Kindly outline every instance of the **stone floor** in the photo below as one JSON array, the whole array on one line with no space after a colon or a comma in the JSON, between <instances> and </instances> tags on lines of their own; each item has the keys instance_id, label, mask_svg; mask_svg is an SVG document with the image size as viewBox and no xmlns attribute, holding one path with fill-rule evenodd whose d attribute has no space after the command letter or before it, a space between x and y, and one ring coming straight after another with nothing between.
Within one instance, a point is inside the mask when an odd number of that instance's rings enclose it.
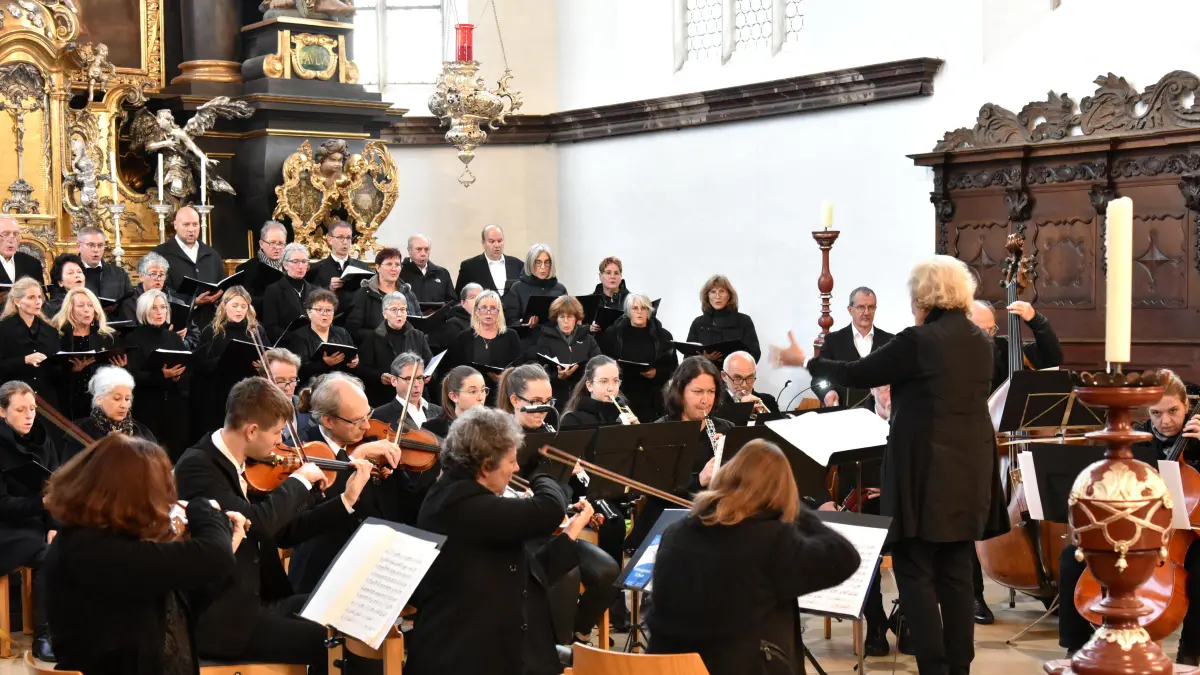
<instances>
[{"instance_id":1,"label":"stone floor","mask_svg":"<svg viewBox=\"0 0 1200 675\"><path fill-rule=\"evenodd\" d=\"M1063 657L1063 650L1058 646L1056 621L1053 616L1038 624L1013 645L1007 645L1005 641L1044 613L1040 602L1019 598L1015 608L1008 608L1008 591L988 581L986 596L997 620L992 626L976 626L976 656L972 668L972 675L1009 675L1041 673L1042 661ZM823 638L823 619L809 616L805 618L805 640L827 675L853 675L856 662L851 650L852 633L851 624L834 622L830 641ZM866 659L866 673L917 673L915 658L899 654L895 648L895 637L889 633L893 653L886 657ZM25 671L18 659L0 660L0 675L24 675ZM895 594L890 575L885 574L885 606L890 607ZM1169 656L1174 657L1177 639L1174 635L1163 645ZM30 641L28 636L18 636L21 650L27 649ZM616 635L617 649L624 645L624 635ZM811 675L815 672L809 663L807 672Z\"/></svg>"}]
</instances>

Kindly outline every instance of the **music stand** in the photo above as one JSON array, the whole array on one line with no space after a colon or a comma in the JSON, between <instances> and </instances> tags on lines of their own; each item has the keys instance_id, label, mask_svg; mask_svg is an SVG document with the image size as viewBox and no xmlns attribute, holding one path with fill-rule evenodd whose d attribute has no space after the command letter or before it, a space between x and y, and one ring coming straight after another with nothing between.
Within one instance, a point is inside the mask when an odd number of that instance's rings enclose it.
<instances>
[{"instance_id":1,"label":"music stand","mask_svg":"<svg viewBox=\"0 0 1200 675\"><path fill-rule=\"evenodd\" d=\"M694 447L701 433L696 422L680 422L611 426L596 429L591 451L592 462L606 469L667 493L677 494L686 491L690 486L693 470ZM599 499L618 499L624 495L625 487L595 475L589 486L589 495Z\"/></svg>"},{"instance_id":2,"label":"music stand","mask_svg":"<svg viewBox=\"0 0 1200 675\"><path fill-rule=\"evenodd\" d=\"M723 463L730 461L749 441L761 439L775 444L782 450L789 462L801 497L816 498L826 493L824 481L827 468L818 463L779 435L769 427L764 425L756 425L752 427L736 427L728 430L725 435L725 448L723 454Z\"/></svg>"},{"instance_id":3,"label":"music stand","mask_svg":"<svg viewBox=\"0 0 1200 675\"><path fill-rule=\"evenodd\" d=\"M1104 427L1104 422L1101 415L1076 400L1069 371L1042 371L1022 370L1013 373L1007 382L1007 394L996 427L998 432L1009 432L1043 430L1092 429Z\"/></svg>"},{"instance_id":4,"label":"music stand","mask_svg":"<svg viewBox=\"0 0 1200 675\"><path fill-rule=\"evenodd\" d=\"M712 413L712 417L725 420L731 423L735 427L745 427L749 422L755 406L754 402L731 401L722 405Z\"/></svg>"},{"instance_id":5,"label":"music stand","mask_svg":"<svg viewBox=\"0 0 1200 675\"><path fill-rule=\"evenodd\" d=\"M543 446L548 445L582 459L596 433L596 429L578 429L553 433L541 432L525 434L523 446L518 450L518 463L520 467L520 475L525 478L530 478L536 474L543 474L552 477L556 482L565 483L571 478L573 466L550 460L538 452Z\"/></svg>"},{"instance_id":6,"label":"music stand","mask_svg":"<svg viewBox=\"0 0 1200 675\"><path fill-rule=\"evenodd\" d=\"M661 514L641 544L630 558L614 584L618 588L632 592L631 626L623 651L630 654L636 648L646 649L638 636L645 634L644 620L640 611L640 594L652 592L651 582L653 569L663 532L672 524L684 518L688 513L688 509L666 509Z\"/></svg>"}]
</instances>

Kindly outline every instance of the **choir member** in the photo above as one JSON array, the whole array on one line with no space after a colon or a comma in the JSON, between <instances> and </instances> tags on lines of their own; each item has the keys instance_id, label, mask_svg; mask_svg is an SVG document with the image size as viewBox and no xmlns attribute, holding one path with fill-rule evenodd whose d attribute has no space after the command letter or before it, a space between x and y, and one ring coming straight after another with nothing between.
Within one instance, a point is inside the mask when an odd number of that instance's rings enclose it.
<instances>
[{"instance_id":1,"label":"choir member","mask_svg":"<svg viewBox=\"0 0 1200 675\"><path fill-rule=\"evenodd\" d=\"M812 511L800 504L797 488L787 458L777 446L761 439L748 442L718 473L709 489L696 496L690 515L668 527L662 537L652 573L654 606L647 619L650 634L649 653L699 653L707 671L713 675L738 675L751 672L803 672L804 656L796 597L838 585L850 577L860 565L859 555L849 541L822 523Z\"/></svg>"},{"instance_id":2,"label":"choir member","mask_svg":"<svg viewBox=\"0 0 1200 675\"><path fill-rule=\"evenodd\" d=\"M432 355L426 336L408 321L410 307L406 295L398 292L391 292L382 301L384 321L371 330L360 344L361 374L366 383L368 395L372 405L379 406L391 398L394 384L391 369L394 359L402 353L410 352L418 355L427 363Z\"/></svg>"},{"instance_id":3,"label":"choir member","mask_svg":"<svg viewBox=\"0 0 1200 675\"><path fill-rule=\"evenodd\" d=\"M465 413L453 423L442 450L443 471L421 507L418 528L448 536L445 544L413 597L421 616L414 624L405 671L414 675L440 675L444 673L488 673L494 675L553 675L563 671L557 656L547 589L578 564L574 541L593 514L585 500L560 536L550 536L562 523L568 502L563 490L551 477L535 476L531 482L533 495L525 500L502 497L517 468L517 449L522 443L521 429L512 416L479 405ZM549 539L534 549L531 539Z\"/></svg>"},{"instance_id":4,"label":"choir member","mask_svg":"<svg viewBox=\"0 0 1200 675\"><path fill-rule=\"evenodd\" d=\"M287 243L287 229L281 222L270 220L264 223L260 230L259 239L259 248L255 257L240 264L235 271L246 273L239 280L241 285L249 290L253 298L263 298L268 287L285 274L285 247Z\"/></svg>"},{"instance_id":5,"label":"choir member","mask_svg":"<svg viewBox=\"0 0 1200 675\"><path fill-rule=\"evenodd\" d=\"M547 244L540 243L532 245L527 254L524 269L517 281L511 285L504 295L503 305L505 320L508 324L514 326L523 324L524 315L530 298L537 296L550 296L555 298L568 294L565 286L558 281L554 262L550 248ZM539 319L535 316L530 318L528 325L534 327Z\"/></svg>"},{"instance_id":6,"label":"choir member","mask_svg":"<svg viewBox=\"0 0 1200 675\"><path fill-rule=\"evenodd\" d=\"M687 341L700 344L705 346L732 340L741 340L755 361L762 357L757 335L752 319L739 311L738 295L728 278L723 275L714 275L705 282L700 294L702 314L694 319L689 330ZM726 355L713 351L704 354L716 364L720 364Z\"/></svg>"},{"instance_id":7,"label":"choir member","mask_svg":"<svg viewBox=\"0 0 1200 675\"><path fill-rule=\"evenodd\" d=\"M578 580L569 577L561 582L563 586L550 594L562 600L562 606L555 604L556 623L574 623L574 640L587 642L592 630L617 596L613 585L620 570L614 558L597 546L585 541L575 541L579 563ZM555 403L549 377L543 369L532 363L505 370L498 388L497 407L501 410L512 414L525 433L534 433L554 430L545 422L548 412L525 412L524 407L553 407ZM570 481L577 492L583 484L573 476ZM562 636L561 642L570 642L570 634ZM586 590L579 595L578 588L581 581ZM575 474L583 472L577 467Z\"/></svg>"},{"instance_id":8,"label":"choir member","mask_svg":"<svg viewBox=\"0 0 1200 675\"><path fill-rule=\"evenodd\" d=\"M109 326L99 301L91 291L81 286L68 292L58 313L51 319L51 323L61 334L58 352L99 352L115 346L115 331ZM68 364L54 372L61 412L69 419L85 417L91 409L91 397L88 391L88 384L98 365L95 357L82 355L68 359ZM122 354L106 359L109 364L123 367L127 365L128 358Z\"/></svg>"},{"instance_id":9,"label":"choir member","mask_svg":"<svg viewBox=\"0 0 1200 675\"><path fill-rule=\"evenodd\" d=\"M294 549L288 570L289 578L296 593L311 593L360 523L369 517L383 518L391 521L413 523L423 494L437 477L435 468L431 475L413 474L397 470L387 477L364 486L349 520L309 538ZM302 393L300 408L310 413L313 421L302 441L318 441L327 444L339 460L361 460L392 469L397 468L402 451L390 438L362 443L372 413L359 379L345 373L335 372L321 377L307 393ZM338 499L346 487L349 474L342 472L317 503Z\"/></svg>"},{"instance_id":10,"label":"choir member","mask_svg":"<svg viewBox=\"0 0 1200 675\"><path fill-rule=\"evenodd\" d=\"M166 259L157 253L147 252L139 261L137 268L139 283L133 287L131 295L123 300L114 320L127 321L137 321L137 303L143 293L152 290L157 290L163 292L169 302L171 298L169 290L165 288L165 283L169 269L169 264ZM181 333L187 330L188 326L181 326L175 330Z\"/></svg>"},{"instance_id":11,"label":"choir member","mask_svg":"<svg viewBox=\"0 0 1200 675\"><path fill-rule=\"evenodd\" d=\"M448 365L477 365L505 368L523 355L520 340L515 331L507 330L501 308L501 300L498 293L489 290L480 293L476 300L470 328L460 333L451 346L446 358ZM493 382L500 381L497 374L488 371L487 376ZM494 392L488 403L495 401Z\"/></svg>"},{"instance_id":12,"label":"choir member","mask_svg":"<svg viewBox=\"0 0 1200 675\"><path fill-rule=\"evenodd\" d=\"M502 295L506 292L509 285L516 280L521 273L524 265L520 259L504 254L504 232L499 225L489 224L481 231L483 251L480 255L462 261L458 273L455 290L460 293L467 284L476 283L486 290L492 290Z\"/></svg>"},{"instance_id":13,"label":"choir member","mask_svg":"<svg viewBox=\"0 0 1200 675\"><path fill-rule=\"evenodd\" d=\"M385 296L397 291L406 297L408 308L419 314L419 302L409 285L399 280L399 276L402 265L402 254L397 248L384 248L377 253L375 260L377 272L373 277L362 282L361 287L354 293L346 320L346 327L359 345L363 344L369 335L384 322L382 301Z\"/></svg>"},{"instance_id":14,"label":"choir member","mask_svg":"<svg viewBox=\"0 0 1200 675\"><path fill-rule=\"evenodd\" d=\"M722 378L724 386L719 397L722 404L733 402L758 402L773 414L780 414L780 408L774 396L768 393L761 393L754 390L754 386L757 380L757 369L755 361L748 352L739 351L728 355L725 359L722 370Z\"/></svg>"},{"instance_id":15,"label":"choir member","mask_svg":"<svg viewBox=\"0 0 1200 675\"><path fill-rule=\"evenodd\" d=\"M438 326L429 331L428 338L430 349L435 354L448 349L459 334L470 327L472 315L477 297L482 291L482 287L474 282L464 286L459 293L459 304L450 311L450 315Z\"/></svg>"},{"instance_id":16,"label":"choir member","mask_svg":"<svg viewBox=\"0 0 1200 675\"><path fill-rule=\"evenodd\" d=\"M851 323L825 336L821 351L823 358L841 361L852 361L863 357L880 348L894 337L891 333L877 328L874 323L877 306L877 297L872 289L864 286L853 289L849 297L848 312L851 318ZM851 406L859 404L869 407L874 404L869 400L860 402L846 400L846 388L835 383L819 383L812 388L826 406L834 406L844 401L844 405Z\"/></svg>"},{"instance_id":17,"label":"choir member","mask_svg":"<svg viewBox=\"0 0 1200 675\"><path fill-rule=\"evenodd\" d=\"M622 382L619 367L615 360L607 356L600 355L591 358L587 363L582 377L574 389L565 407L560 426L565 429L572 427L591 427L618 424L631 424L638 423L636 416L622 413L613 400L619 397Z\"/></svg>"},{"instance_id":18,"label":"choir member","mask_svg":"<svg viewBox=\"0 0 1200 675\"><path fill-rule=\"evenodd\" d=\"M1180 439L1200 439L1200 416L1194 415L1189 418L1189 401L1185 384L1174 372L1163 369L1169 375L1163 397L1149 408L1149 419L1132 425L1136 431L1149 432L1153 436L1143 444L1152 449L1164 459ZM1067 650L1068 657L1084 646L1093 635L1094 627L1080 615L1076 607L1074 593L1079 579L1087 565L1075 559L1076 545L1068 544L1060 554L1059 605L1058 610L1059 644ZM1186 593L1188 604L1180 634L1176 663L1194 666L1200 661L1200 548L1193 539L1187 550L1184 561L1184 568L1187 572ZM1182 459L1194 468L1200 465L1200 457L1186 453Z\"/></svg>"},{"instance_id":19,"label":"choir member","mask_svg":"<svg viewBox=\"0 0 1200 675\"><path fill-rule=\"evenodd\" d=\"M416 234L409 237L407 241L408 259L403 263L400 279L410 285L419 301L427 303L455 303L458 299L458 293L454 290L454 286L448 270L430 261L431 244L429 238L422 234Z\"/></svg>"},{"instance_id":20,"label":"choir member","mask_svg":"<svg viewBox=\"0 0 1200 675\"><path fill-rule=\"evenodd\" d=\"M358 284L347 285L342 275L348 267L372 272L369 265L350 256L353 238L353 228L349 223L339 220L328 226L326 239L330 252L329 256L310 267L307 280L316 286L330 290L337 294L340 306L348 308L354 291L357 290Z\"/></svg>"},{"instance_id":21,"label":"choir member","mask_svg":"<svg viewBox=\"0 0 1200 675\"><path fill-rule=\"evenodd\" d=\"M184 453L174 469L180 497L193 502L214 499L223 508L244 514L251 524L245 544L236 551L234 570L219 577L224 580L211 604L200 611L194 628L199 657L229 661L308 664L310 674L328 675L328 651L325 645L326 628L295 616L308 597L292 593L276 549L291 548L322 532L355 525L354 507L370 475L368 463L355 459L355 470L337 498L328 499L313 507L317 495L312 487L328 488L326 476L313 463L305 463L277 488L263 496L248 497L244 472L247 459L266 459L280 441L282 429L293 413L292 403L269 381L258 377L245 379L233 387L225 401L224 424ZM242 288L238 298L249 296Z\"/></svg>"},{"instance_id":22,"label":"choir member","mask_svg":"<svg viewBox=\"0 0 1200 675\"><path fill-rule=\"evenodd\" d=\"M623 310L626 299L629 293L623 278L623 264L620 258L613 256L608 256L601 261L599 267L599 281L593 293L601 297L601 306L617 310Z\"/></svg>"},{"instance_id":23,"label":"choir member","mask_svg":"<svg viewBox=\"0 0 1200 675\"><path fill-rule=\"evenodd\" d=\"M74 424L89 438L96 440L113 433L136 437L157 443L155 436L146 426L136 421L133 416L133 407L135 380L126 369L112 366L103 366L96 370L88 384L88 391L92 400L91 415L74 420ZM62 457L63 462L67 461L83 451L85 446L68 437Z\"/></svg>"},{"instance_id":24,"label":"choir member","mask_svg":"<svg viewBox=\"0 0 1200 675\"><path fill-rule=\"evenodd\" d=\"M285 276L267 287L262 296L262 323L269 340L274 343L282 338L292 322L297 319L305 316L308 297L319 288L305 281L310 257L307 249L303 244L293 243L285 247L282 257Z\"/></svg>"},{"instance_id":25,"label":"choir member","mask_svg":"<svg viewBox=\"0 0 1200 675\"><path fill-rule=\"evenodd\" d=\"M21 234L21 227L15 219L7 215L0 215L0 288L11 286L21 278L28 277L36 279L40 285L45 282L42 262L33 256L18 250Z\"/></svg>"},{"instance_id":26,"label":"choir member","mask_svg":"<svg viewBox=\"0 0 1200 675\"><path fill-rule=\"evenodd\" d=\"M1008 531L1009 523L1000 483L994 433L987 406L993 368L992 344L967 318L977 282L965 263L947 256L936 256L915 266L909 278L910 299L916 325L903 331L874 353L850 363L815 357L807 362L810 375L860 389L891 383L893 415L881 486L881 514L892 518L893 569L920 673L968 672L974 653L973 589L971 567L975 541ZM780 351L777 360L786 365L804 365L807 356L791 335L788 349Z\"/></svg>"},{"instance_id":27,"label":"choir member","mask_svg":"<svg viewBox=\"0 0 1200 675\"><path fill-rule=\"evenodd\" d=\"M200 226L198 213L188 205L177 210L173 223L175 234L171 239L155 247L152 251L168 259L169 265L166 287L176 294L187 277L210 283L216 283L225 277L223 260L218 252L206 243L199 240ZM215 312L215 306L222 296L222 291L211 291L180 299L195 302L194 317L196 325L203 326L210 322Z\"/></svg>"},{"instance_id":28,"label":"choir member","mask_svg":"<svg viewBox=\"0 0 1200 675\"><path fill-rule=\"evenodd\" d=\"M307 382L320 375L337 370L356 371L360 364L360 357L356 356L347 362L343 353L327 355L319 348L324 343L353 346L353 342L348 332L343 328L333 325L333 318L337 308L337 296L330 291L313 287L305 302L310 323L286 335L282 340L287 348L301 360L299 375L301 381Z\"/></svg>"},{"instance_id":29,"label":"choir member","mask_svg":"<svg viewBox=\"0 0 1200 675\"><path fill-rule=\"evenodd\" d=\"M442 380L441 389L441 413L426 422L422 427L442 438L446 437L452 423L469 409L484 404L489 392L482 374L469 366L461 365L451 369Z\"/></svg>"},{"instance_id":30,"label":"choir member","mask_svg":"<svg viewBox=\"0 0 1200 675\"><path fill-rule=\"evenodd\" d=\"M98 297L106 299L105 312L111 316L116 312L122 302L133 295L134 289L126 271L116 264L105 264L103 259L107 242L105 233L97 227L85 226L77 232L77 250L82 261L86 287Z\"/></svg>"},{"instance_id":31,"label":"choir member","mask_svg":"<svg viewBox=\"0 0 1200 675\"><path fill-rule=\"evenodd\" d=\"M555 397L560 406L565 404L575 386L581 379L580 367L589 359L600 355L601 351L583 321L584 317L582 305L573 296L562 296L553 301L550 310L550 324L534 328L535 339L527 353L527 359L534 360L539 356L555 358L562 366L539 362L550 373Z\"/></svg>"},{"instance_id":32,"label":"choir member","mask_svg":"<svg viewBox=\"0 0 1200 675\"><path fill-rule=\"evenodd\" d=\"M235 340L246 342L258 341L260 345L266 345L266 335L256 316L249 293L241 286L233 286L224 293L211 323L203 328L198 336L195 363L196 371L193 383L193 392L195 421L194 428L197 433L219 425L225 414L221 404L238 381L242 379L243 372L219 368L222 356L230 344Z\"/></svg>"},{"instance_id":33,"label":"choir member","mask_svg":"<svg viewBox=\"0 0 1200 675\"><path fill-rule=\"evenodd\" d=\"M83 262L77 254L64 253L55 257L51 269L51 285L46 288L47 297L44 313L50 317L57 315L62 307L67 293L72 289L86 287L86 278L83 271Z\"/></svg>"},{"instance_id":34,"label":"choir member","mask_svg":"<svg viewBox=\"0 0 1200 675\"><path fill-rule=\"evenodd\" d=\"M0 379L5 381L20 380L29 384L37 394L54 407L58 407L58 397L50 364L42 364L48 357L57 353L60 347L60 336L57 330L42 312L44 296L40 280L30 277L23 277L14 284L5 301L4 308L0 316Z\"/></svg>"},{"instance_id":35,"label":"choir member","mask_svg":"<svg viewBox=\"0 0 1200 675\"><path fill-rule=\"evenodd\" d=\"M395 430L403 416L405 430L422 429L426 423L442 414L442 407L423 399L425 382L423 360L421 355L410 352L402 352L396 356L390 367L394 389L394 398L384 405L376 407L371 415L371 419L382 420Z\"/></svg>"},{"instance_id":36,"label":"choir member","mask_svg":"<svg viewBox=\"0 0 1200 675\"><path fill-rule=\"evenodd\" d=\"M241 547L249 523L236 511L224 513L208 499L194 499L186 504L187 536L180 538L172 529L170 514L177 497L170 461L160 447L143 439L114 434L105 438L67 464L51 478L46 497L47 508L63 527L50 547L46 562L49 619L60 668L90 675L159 675L165 673L199 675L199 658L193 636L197 611L235 569L235 551L257 555L257 549Z\"/></svg>"},{"instance_id":37,"label":"choir member","mask_svg":"<svg viewBox=\"0 0 1200 675\"><path fill-rule=\"evenodd\" d=\"M192 374L188 366L181 364L150 367L150 361L156 350L190 351L180 336L171 330L168 297L163 291L154 289L143 292L138 299L136 317L138 326L124 336L124 344L130 348L128 369L139 386L133 405L133 417L141 422L166 450L172 461L177 460L190 442L187 419L179 414L190 408L189 389Z\"/></svg>"},{"instance_id":38,"label":"choir member","mask_svg":"<svg viewBox=\"0 0 1200 675\"><path fill-rule=\"evenodd\" d=\"M0 386L0 417L5 422L0 427L0 575L6 576L21 566L33 569L33 585L34 655L44 661L54 661L46 617L46 603L48 599L43 565L48 545L53 535L53 524L43 505L42 494L46 481L59 465L59 455L51 436L41 422L37 421L37 407L33 388L20 380L9 380ZM44 468L46 472L30 471L35 463Z\"/></svg>"},{"instance_id":39,"label":"choir member","mask_svg":"<svg viewBox=\"0 0 1200 675\"><path fill-rule=\"evenodd\" d=\"M283 348L268 349L263 355L265 376L293 403L293 408L297 407L299 402L296 390L299 382L299 374L302 363L300 358L295 353ZM293 428L302 438L311 424L311 417L308 413L294 410L291 423L286 426L282 433L283 442L287 445L294 447L300 444L292 435Z\"/></svg>"},{"instance_id":40,"label":"choir member","mask_svg":"<svg viewBox=\"0 0 1200 675\"><path fill-rule=\"evenodd\" d=\"M603 352L614 359L630 363L653 364L642 371L633 367L624 370L624 390L629 406L640 420L653 420L663 415L662 387L670 378L678 362L672 342L673 336L654 315L655 311L649 296L631 293L625 300L625 314L621 317L601 335L599 342Z\"/></svg>"}]
</instances>

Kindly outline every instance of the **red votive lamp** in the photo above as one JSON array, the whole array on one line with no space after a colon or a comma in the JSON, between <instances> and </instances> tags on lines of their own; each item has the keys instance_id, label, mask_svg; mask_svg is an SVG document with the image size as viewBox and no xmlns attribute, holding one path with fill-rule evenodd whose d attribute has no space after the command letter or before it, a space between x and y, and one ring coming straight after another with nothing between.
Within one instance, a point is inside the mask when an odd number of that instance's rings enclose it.
<instances>
[{"instance_id":1,"label":"red votive lamp","mask_svg":"<svg viewBox=\"0 0 1200 675\"><path fill-rule=\"evenodd\" d=\"M456 59L460 62L468 62L473 60L473 24L460 23L455 25L456 35Z\"/></svg>"}]
</instances>

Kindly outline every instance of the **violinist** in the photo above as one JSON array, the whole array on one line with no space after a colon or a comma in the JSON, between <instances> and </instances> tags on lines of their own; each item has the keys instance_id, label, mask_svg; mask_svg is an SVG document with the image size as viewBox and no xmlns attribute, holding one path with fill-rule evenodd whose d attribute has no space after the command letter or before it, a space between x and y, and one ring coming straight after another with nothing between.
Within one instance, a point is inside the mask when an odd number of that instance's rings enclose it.
<instances>
[{"instance_id":1,"label":"violinist","mask_svg":"<svg viewBox=\"0 0 1200 675\"><path fill-rule=\"evenodd\" d=\"M226 402L225 424L186 451L174 468L180 497L187 500L213 499L224 508L242 513L252 524L243 545L237 551L232 577L207 608L201 611L194 626L199 657L232 661L307 664L312 674L327 675L326 628L294 616L307 601L307 596L293 594L278 554L278 548L290 548L331 529L353 527L355 506L370 476L370 464L354 459L355 468L338 497L315 504L318 496L313 487L328 488L328 478L315 464L305 463L276 489L262 497L248 495L244 473L247 461L269 457L280 441L282 429L293 413L290 400L267 380L254 376L234 385Z\"/></svg>"},{"instance_id":2,"label":"violinist","mask_svg":"<svg viewBox=\"0 0 1200 675\"><path fill-rule=\"evenodd\" d=\"M44 364L45 359L59 350L59 333L42 312L45 296L39 279L24 277L14 283L4 303L4 308L0 316L0 379L5 381L20 380L29 384L40 397L57 407L58 399L48 364Z\"/></svg>"},{"instance_id":3,"label":"violinist","mask_svg":"<svg viewBox=\"0 0 1200 675\"><path fill-rule=\"evenodd\" d=\"M81 287L67 291L61 310L50 321L60 332L59 352L79 352L100 351L115 346L115 331L110 327L97 297L88 289ZM91 407L88 384L97 366L96 359L90 356L81 356L69 359L69 365L54 372L57 385L61 412L70 419L86 416ZM127 356L123 355L108 357L107 363L120 367L127 365Z\"/></svg>"},{"instance_id":4,"label":"violinist","mask_svg":"<svg viewBox=\"0 0 1200 675\"><path fill-rule=\"evenodd\" d=\"M390 370L395 393L394 397L388 404L375 408L370 417L384 422L395 429L403 416L405 429L422 429L426 422L442 414L442 407L431 403L423 398L425 382L422 356L411 352L402 352L392 361Z\"/></svg>"},{"instance_id":5,"label":"violinist","mask_svg":"<svg viewBox=\"0 0 1200 675\"><path fill-rule=\"evenodd\" d=\"M1149 420L1134 424L1134 430L1152 433L1153 437L1145 444L1159 452L1164 459L1180 439L1200 439L1200 415L1189 416L1189 406L1185 384L1174 372L1163 369L1169 375L1163 398L1149 407ZM1087 565L1075 559L1075 545L1066 545L1060 557L1059 643L1070 655L1082 647L1092 636L1094 629L1075 607L1074 595L1077 584ZM1180 635L1176 663L1194 666L1200 664L1200 545L1193 541L1186 554L1184 566L1188 574L1186 592L1189 602ZM1183 456L1184 461L1196 468L1200 466L1200 444L1192 443Z\"/></svg>"},{"instance_id":6,"label":"violinist","mask_svg":"<svg viewBox=\"0 0 1200 675\"><path fill-rule=\"evenodd\" d=\"M755 392L754 387L757 377L757 368L753 358L748 352L740 351L728 355L723 363L722 376L723 387L720 398L722 406L734 402L756 402L756 413L765 412L778 415L780 409L775 397L770 394Z\"/></svg>"},{"instance_id":7,"label":"violinist","mask_svg":"<svg viewBox=\"0 0 1200 675\"><path fill-rule=\"evenodd\" d=\"M277 348L268 350L263 355L266 376L292 403L294 408L298 406L299 400L296 392L299 381L298 374L302 363L298 356L286 349ZM302 436L311 424L311 417L308 413L295 411L293 419L294 424L285 427L282 438L285 445L294 447L298 444L292 436L292 429L297 430Z\"/></svg>"},{"instance_id":8,"label":"violinist","mask_svg":"<svg viewBox=\"0 0 1200 675\"><path fill-rule=\"evenodd\" d=\"M89 382L88 390L92 398L92 410L89 417L74 420L74 424L89 438L99 439L111 433L137 437L156 443L155 435L145 426L135 421L132 414L135 382L134 378L124 369L111 366L105 366L98 369ZM68 438L62 457L64 462L83 451L84 447L74 439Z\"/></svg>"},{"instance_id":9,"label":"violinist","mask_svg":"<svg viewBox=\"0 0 1200 675\"><path fill-rule=\"evenodd\" d=\"M198 675L200 659L194 637L197 614L236 567L235 552L257 556L246 535L247 519L237 512L223 513L205 498L186 503L188 538L176 540L169 515L177 497L169 459L159 446L139 438L116 435L104 438L63 466L50 480L46 495L46 507L63 528L50 547L46 561L49 618L60 667L90 675Z\"/></svg>"},{"instance_id":10,"label":"violinist","mask_svg":"<svg viewBox=\"0 0 1200 675\"><path fill-rule=\"evenodd\" d=\"M42 661L54 661L45 612L47 593L43 564L48 545L54 535L49 515L43 505L42 492L50 473L59 467L58 452L46 428L37 421L37 408L33 389L24 382L12 380L0 385L0 417L5 422L0 427L0 574L6 576L19 567L30 567L33 571L34 654ZM32 471L35 463L44 468L46 472Z\"/></svg>"},{"instance_id":11,"label":"violinist","mask_svg":"<svg viewBox=\"0 0 1200 675\"><path fill-rule=\"evenodd\" d=\"M484 404L489 391L481 374L469 366L456 366L447 373L441 383L441 413L426 422L422 427L441 438L445 438L453 421L471 408Z\"/></svg>"}]
</instances>

